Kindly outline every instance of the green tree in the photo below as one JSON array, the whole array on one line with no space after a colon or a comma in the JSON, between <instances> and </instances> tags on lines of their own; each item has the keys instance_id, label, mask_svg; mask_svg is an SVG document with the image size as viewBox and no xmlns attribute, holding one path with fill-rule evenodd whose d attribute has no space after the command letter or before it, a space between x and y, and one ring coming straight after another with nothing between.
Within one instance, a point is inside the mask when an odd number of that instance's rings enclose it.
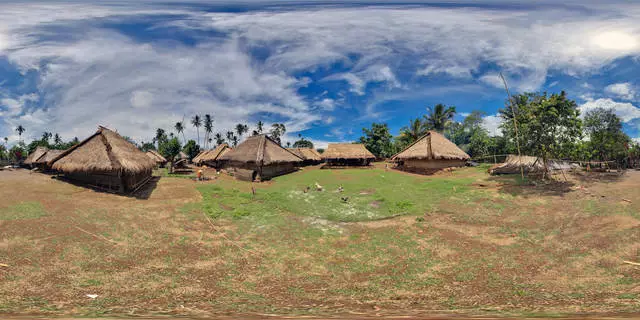
<instances>
[{"instance_id":1,"label":"green tree","mask_svg":"<svg viewBox=\"0 0 640 320\"><path fill-rule=\"evenodd\" d=\"M270 131L270 137L279 144L282 145L281 138L286 132L286 128L284 124L280 123L274 123Z\"/></svg>"},{"instance_id":2,"label":"green tree","mask_svg":"<svg viewBox=\"0 0 640 320\"><path fill-rule=\"evenodd\" d=\"M144 152L146 152L150 150L156 150L156 148L154 144L150 142L146 142L142 141L139 147L140 150Z\"/></svg>"},{"instance_id":3,"label":"green tree","mask_svg":"<svg viewBox=\"0 0 640 320\"><path fill-rule=\"evenodd\" d=\"M197 138L198 144L200 143L199 136L199 128L202 124L202 121L199 115L196 115L192 118L191 123L196 129L197 131Z\"/></svg>"},{"instance_id":4,"label":"green tree","mask_svg":"<svg viewBox=\"0 0 640 320\"><path fill-rule=\"evenodd\" d=\"M455 106L450 106L448 107L442 104L437 104L432 108L427 106L427 115L425 115L425 125L428 130L434 130L443 133L451 124L454 116L456 112Z\"/></svg>"},{"instance_id":5,"label":"green tree","mask_svg":"<svg viewBox=\"0 0 640 320\"><path fill-rule=\"evenodd\" d=\"M222 134L218 132L219 133L216 133L214 137L216 141L216 145L221 145L225 143L225 140Z\"/></svg>"},{"instance_id":6,"label":"green tree","mask_svg":"<svg viewBox=\"0 0 640 320\"><path fill-rule=\"evenodd\" d=\"M159 127L156 131L155 138L154 136L153 141L157 143L157 147L159 151L160 148L160 145L168 139L166 133L164 129L160 128Z\"/></svg>"},{"instance_id":7,"label":"green tree","mask_svg":"<svg viewBox=\"0 0 640 320\"><path fill-rule=\"evenodd\" d=\"M16 131L19 135L20 141L22 141L22 137L21 139L22 134L26 131L24 127L22 125L18 125L16 129L15 129Z\"/></svg>"},{"instance_id":8,"label":"green tree","mask_svg":"<svg viewBox=\"0 0 640 320\"><path fill-rule=\"evenodd\" d=\"M564 91L558 94L525 93L514 96L512 100L515 107L515 116L517 121L520 141L520 146L522 154L542 157L545 161L551 157L556 157L560 158L568 156L582 135L582 123L579 117L579 111L575 101L568 99ZM516 142L515 130L512 109L500 109L499 113L503 121L501 127L504 135L512 145Z\"/></svg>"},{"instance_id":9,"label":"green tree","mask_svg":"<svg viewBox=\"0 0 640 320\"><path fill-rule=\"evenodd\" d=\"M189 140L185 145L182 150L189 158L191 160L195 157L200 153L200 148L194 140Z\"/></svg>"},{"instance_id":10,"label":"green tree","mask_svg":"<svg viewBox=\"0 0 640 320\"><path fill-rule=\"evenodd\" d=\"M584 119L584 129L589 138L589 148L592 156L596 157L597 160L603 161L616 160L620 161L626 157L628 152L628 148L631 143L631 139L623 132L621 119L610 109L597 108L586 113Z\"/></svg>"},{"instance_id":11,"label":"green tree","mask_svg":"<svg viewBox=\"0 0 640 320\"><path fill-rule=\"evenodd\" d=\"M419 117L415 119L411 119L408 126L401 128L400 136L397 138L399 141L398 148L403 149L407 146L413 143L426 134L428 131L425 121L424 123Z\"/></svg>"},{"instance_id":12,"label":"green tree","mask_svg":"<svg viewBox=\"0 0 640 320\"><path fill-rule=\"evenodd\" d=\"M183 138L183 142L186 143L186 139L184 135L184 128L185 130L184 123L182 122L176 122L176 125L175 123L174 128L178 134L182 134Z\"/></svg>"},{"instance_id":13,"label":"green tree","mask_svg":"<svg viewBox=\"0 0 640 320\"><path fill-rule=\"evenodd\" d=\"M23 160L28 154L24 142L20 141L12 147L9 151L9 159L15 162L19 162Z\"/></svg>"},{"instance_id":14,"label":"green tree","mask_svg":"<svg viewBox=\"0 0 640 320\"><path fill-rule=\"evenodd\" d=\"M173 172L173 168L175 160L175 157L179 154L181 150L181 146L179 141L175 136L174 138L161 140L158 150L161 155L171 162L170 168L170 172Z\"/></svg>"},{"instance_id":15,"label":"green tree","mask_svg":"<svg viewBox=\"0 0 640 320\"><path fill-rule=\"evenodd\" d=\"M204 119L205 139L205 148L206 150L211 139L210 138L213 128L213 119L210 114L206 114Z\"/></svg>"},{"instance_id":16,"label":"green tree","mask_svg":"<svg viewBox=\"0 0 640 320\"><path fill-rule=\"evenodd\" d=\"M296 148L314 148L314 147L313 143L309 140L305 139L301 134L298 134L299 139L293 143L293 147Z\"/></svg>"},{"instance_id":17,"label":"green tree","mask_svg":"<svg viewBox=\"0 0 640 320\"><path fill-rule=\"evenodd\" d=\"M263 130L263 127L264 125L262 121L258 121L256 126L256 130L257 134L262 134Z\"/></svg>"},{"instance_id":18,"label":"green tree","mask_svg":"<svg viewBox=\"0 0 640 320\"><path fill-rule=\"evenodd\" d=\"M363 134L365 135L359 138L359 142L365 145L366 148L373 153L376 157L381 158L386 158L392 156L395 152L393 147L392 140L393 136L390 134L389 129L386 123L372 123L371 128L363 128Z\"/></svg>"},{"instance_id":19,"label":"green tree","mask_svg":"<svg viewBox=\"0 0 640 320\"><path fill-rule=\"evenodd\" d=\"M57 132L54 136L54 146L55 148L59 148L59 147L63 142L61 137Z\"/></svg>"},{"instance_id":20,"label":"green tree","mask_svg":"<svg viewBox=\"0 0 640 320\"><path fill-rule=\"evenodd\" d=\"M238 138L241 139L244 133L248 132L249 129L247 125L245 124L237 124L235 128Z\"/></svg>"}]
</instances>

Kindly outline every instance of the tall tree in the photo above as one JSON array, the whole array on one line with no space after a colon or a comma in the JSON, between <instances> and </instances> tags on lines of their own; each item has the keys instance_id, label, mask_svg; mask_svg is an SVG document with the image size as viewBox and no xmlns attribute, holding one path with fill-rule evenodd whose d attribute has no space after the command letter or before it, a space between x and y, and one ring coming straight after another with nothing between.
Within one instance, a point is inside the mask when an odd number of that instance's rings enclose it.
<instances>
[{"instance_id":1,"label":"tall tree","mask_svg":"<svg viewBox=\"0 0 640 320\"><path fill-rule=\"evenodd\" d=\"M270 132L270 137L279 144L282 144L281 139L281 138L286 132L286 128L284 124L280 123L273 123Z\"/></svg>"},{"instance_id":2,"label":"tall tree","mask_svg":"<svg viewBox=\"0 0 640 320\"><path fill-rule=\"evenodd\" d=\"M425 115L425 124L428 129L437 131L441 133L450 126L454 116L456 112L456 108L453 106L448 107L442 104L437 104L432 108L427 106L427 115Z\"/></svg>"},{"instance_id":3,"label":"tall tree","mask_svg":"<svg viewBox=\"0 0 640 320\"><path fill-rule=\"evenodd\" d=\"M296 148L312 148L313 150L314 146L313 143L309 140L305 139L301 134L298 134L298 136L299 140L298 140L293 143L293 147Z\"/></svg>"},{"instance_id":4,"label":"tall tree","mask_svg":"<svg viewBox=\"0 0 640 320\"><path fill-rule=\"evenodd\" d=\"M542 157L545 161L551 157L566 157L582 136L582 123L579 117L579 112L576 102L567 98L566 94L563 90L560 94L534 93L526 93L513 96L512 100L517 109L515 116L517 121L520 140L520 147L523 154ZM516 143L516 138L513 118L515 114L509 109L500 109L499 114L504 121L501 126L504 135L510 143Z\"/></svg>"},{"instance_id":5,"label":"tall tree","mask_svg":"<svg viewBox=\"0 0 640 320\"><path fill-rule=\"evenodd\" d=\"M61 137L57 132L54 136L54 143L56 147L59 147L62 143L63 142Z\"/></svg>"},{"instance_id":6,"label":"tall tree","mask_svg":"<svg viewBox=\"0 0 640 320\"><path fill-rule=\"evenodd\" d=\"M153 140L157 143L158 149L159 151L160 147L160 144L164 142L167 138L165 130L161 128L158 128L157 127L155 136Z\"/></svg>"},{"instance_id":7,"label":"tall tree","mask_svg":"<svg viewBox=\"0 0 640 320\"><path fill-rule=\"evenodd\" d=\"M206 114L204 119L205 139L205 148L206 150L211 139L210 138L213 128L213 121L212 117L208 114Z\"/></svg>"},{"instance_id":8,"label":"tall tree","mask_svg":"<svg viewBox=\"0 0 640 320\"><path fill-rule=\"evenodd\" d=\"M200 149L199 147L194 140L189 140L185 145L182 150L189 158L190 161L200 153Z\"/></svg>"},{"instance_id":9,"label":"tall tree","mask_svg":"<svg viewBox=\"0 0 640 320\"><path fill-rule=\"evenodd\" d=\"M8 137L4 137L5 146L8 146Z\"/></svg>"},{"instance_id":10,"label":"tall tree","mask_svg":"<svg viewBox=\"0 0 640 320\"><path fill-rule=\"evenodd\" d=\"M19 135L20 141L22 141L22 137L21 139L22 134L26 131L24 127L22 125L18 125L16 129L15 129L16 131Z\"/></svg>"},{"instance_id":11,"label":"tall tree","mask_svg":"<svg viewBox=\"0 0 640 320\"><path fill-rule=\"evenodd\" d=\"M256 126L256 130L257 134L262 134L263 130L264 123L262 121L258 121Z\"/></svg>"},{"instance_id":12,"label":"tall tree","mask_svg":"<svg viewBox=\"0 0 640 320\"><path fill-rule=\"evenodd\" d=\"M237 124L235 128L238 138L241 139L244 133L248 132L249 129L247 125L245 124Z\"/></svg>"},{"instance_id":13,"label":"tall tree","mask_svg":"<svg viewBox=\"0 0 640 320\"><path fill-rule=\"evenodd\" d=\"M373 153L376 157L380 158L384 158L392 156L394 154L394 150L392 142L392 136L386 123L372 123L371 128L364 128L362 129L364 136L359 138L359 142L365 145L366 148Z\"/></svg>"},{"instance_id":14,"label":"tall tree","mask_svg":"<svg viewBox=\"0 0 640 320\"><path fill-rule=\"evenodd\" d=\"M225 143L225 140L222 134L218 132L219 133L216 133L214 137L216 141L216 145L220 145Z\"/></svg>"},{"instance_id":15,"label":"tall tree","mask_svg":"<svg viewBox=\"0 0 640 320\"><path fill-rule=\"evenodd\" d=\"M401 128L401 132L398 138L401 142L402 145L407 146L411 144L427 133L427 129L426 124L419 118L411 119L409 125Z\"/></svg>"},{"instance_id":16,"label":"tall tree","mask_svg":"<svg viewBox=\"0 0 640 320\"><path fill-rule=\"evenodd\" d=\"M42 142L48 145L49 143L49 141L52 135L50 132L45 132L47 131L43 132L41 139Z\"/></svg>"},{"instance_id":17,"label":"tall tree","mask_svg":"<svg viewBox=\"0 0 640 320\"><path fill-rule=\"evenodd\" d=\"M164 139L159 145L158 151L164 157L172 163L169 168L170 172L172 172L176 156L180 153L181 147L180 143L178 139L174 137L175 138L169 139Z\"/></svg>"},{"instance_id":18,"label":"tall tree","mask_svg":"<svg viewBox=\"0 0 640 320\"><path fill-rule=\"evenodd\" d=\"M185 128L183 122L176 122L176 125L175 123L174 128L178 134L182 134L183 136L183 142L186 143L186 139L184 135L184 130Z\"/></svg>"},{"instance_id":19,"label":"tall tree","mask_svg":"<svg viewBox=\"0 0 640 320\"><path fill-rule=\"evenodd\" d=\"M597 108L586 113L584 119L584 129L589 138L588 146L591 152L597 159L602 161L615 160L623 160L627 154L631 140L622 130L622 121L611 109Z\"/></svg>"},{"instance_id":20,"label":"tall tree","mask_svg":"<svg viewBox=\"0 0 640 320\"><path fill-rule=\"evenodd\" d=\"M199 115L196 115L192 118L191 123L196 129L197 130L197 134L198 144L200 143L199 136L199 128L202 124L202 121Z\"/></svg>"}]
</instances>

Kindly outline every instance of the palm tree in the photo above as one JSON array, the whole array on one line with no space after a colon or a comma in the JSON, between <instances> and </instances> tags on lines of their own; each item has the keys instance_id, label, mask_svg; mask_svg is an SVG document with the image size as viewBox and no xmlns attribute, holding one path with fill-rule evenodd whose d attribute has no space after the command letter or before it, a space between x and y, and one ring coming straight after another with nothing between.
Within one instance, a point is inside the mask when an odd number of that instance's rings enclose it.
<instances>
[{"instance_id":1,"label":"palm tree","mask_svg":"<svg viewBox=\"0 0 640 320\"><path fill-rule=\"evenodd\" d=\"M5 145L6 146L8 146L8 137L4 137Z\"/></svg>"},{"instance_id":2,"label":"palm tree","mask_svg":"<svg viewBox=\"0 0 640 320\"><path fill-rule=\"evenodd\" d=\"M56 146L60 146L62 144L62 140L60 135L57 132L54 137L54 143Z\"/></svg>"},{"instance_id":3,"label":"palm tree","mask_svg":"<svg viewBox=\"0 0 640 320\"><path fill-rule=\"evenodd\" d=\"M401 133L405 140L409 144L414 142L424 135L425 135L427 131L426 124L421 121L419 117L416 120L410 120L409 126L401 128Z\"/></svg>"},{"instance_id":4,"label":"palm tree","mask_svg":"<svg viewBox=\"0 0 640 320\"><path fill-rule=\"evenodd\" d=\"M448 107L442 104L437 104L434 108L428 107L427 108L428 113L425 117L425 123L428 129L434 130L442 133L451 123L454 116L456 112L455 106L450 106Z\"/></svg>"},{"instance_id":5,"label":"palm tree","mask_svg":"<svg viewBox=\"0 0 640 320\"><path fill-rule=\"evenodd\" d=\"M191 123L196 129L197 131L198 146L199 144L199 128L202 124L202 121L199 115L196 115L192 118Z\"/></svg>"},{"instance_id":6,"label":"palm tree","mask_svg":"<svg viewBox=\"0 0 640 320\"><path fill-rule=\"evenodd\" d=\"M50 132L45 132L47 131L43 132L41 141L49 143L49 140L52 135Z\"/></svg>"},{"instance_id":7,"label":"palm tree","mask_svg":"<svg viewBox=\"0 0 640 320\"><path fill-rule=\"evenodd\" d=\"M183 122L176 122L174 128L178 133L178 134L182 133L183 137L183 143L187 144L186 143L186 139L184 135L184 126Z\"/></svg>"},{"instance_id":8,"label":"palm tree","mask_svg":"<svg viewBox=\"0 0 640 320\"><path fill-rule=\"evenodd\" d=\"M216 145L220 145L226 142L225 141L225 140L221 133L217 132L214 137L216 141Z\"/></svg>"},{"instance_id":9,"label":"palm tree","mask_svg":"<svg viewBox=\"0 0 640 320\"><path fill-rule=\"evenodd\" d=\"M212 134L213 125L213 121L212 117L208 114L206 114L205 117L204 121L205 137L205 150L206 148L208 143L211 139L210 138L211 132Z\"/></svg>"},{"instance_id":10,"label":"palm tree","mask_svg":"<svg viewBox=\"0 0 640 320\"><path fill-rule=\"evenodd\" d=\"M258 121L257 124L257 128L256 132L259 134L261 134L263 131L263 125L264 125L262 121Z\"/></svg>"},{"instance_id":11,"label":"palm tree","mask_svg":"<svg viewBox=\"0 0 640 320\"><path fill-rule=\"evenodd\" d=\"M22 134L26 131L24 127L21 125L17 125L19 126L15 129L16 131L19 135L20 140L22 140L21 137Z\"/></svg>"},{"instance_id":12,"label":"palm tree","mask_svg":"<svg viewBox=\"0 0 640 320\"><path fill-rule=\"evenodd\" d=\"M157 128L156 133L156 134L153 140L157 142L157 147L159 150L159 145L166 136L165 130L161 128Z\"/></svg>"},{"instance_id":13,"label":"palm tree","mask_svg":"<svg viewBox=\"0 0 640 320\"><path fill-rule=\"evenodd\" d=\"M236 132L238 135L239 139L241 139L243 134L247 132L248 130L248 126L243 124L237 124L235 128Z\"/></svg>"}]
</instances>

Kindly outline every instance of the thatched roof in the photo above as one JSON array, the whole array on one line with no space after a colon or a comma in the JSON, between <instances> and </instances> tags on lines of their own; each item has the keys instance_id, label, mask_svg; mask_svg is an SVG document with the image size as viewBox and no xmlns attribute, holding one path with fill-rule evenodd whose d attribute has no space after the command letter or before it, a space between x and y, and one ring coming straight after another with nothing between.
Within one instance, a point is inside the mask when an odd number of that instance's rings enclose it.
<instances>
[{"instance_id":1,"label":"thatched roof","mask_svg":"<svg viewBox=\"0 0 640 320\"><path fill-rule=\"evenodd\" d=\"M24 161L25 164L32 164L34 163L44 155L45 155L48 150L48 148L40 146L39 146L30 154L28 156Z\"/></svg>"},{"instance_id":2,"label":"thatched roof","mask_svg":"<svg viewBox=\"0 0 640 320\"><path fill-rule=\"evenodd\" d=\"M201 152L198 156L193 159L193 162L197 164L207 161L215 161L219 159L219 157L226 153L230 151L232 149L228 146L229 145L225 143L220 145L219 145L214 149Z\"/></svg>"},{"instance_id":3,"label":"thatched roof","mask_svg":"<svg viewBox=\"0 0 640 320\"><path fill-rule=\"evenodd\" d=\"M54 170L58 170L64 172L110 172L137 173L148 170L152 170L155 164L145 153L136 148L136 146L126 140L115 132L104 127L100 126L97 132L78 144L62 153L48 163Z\"/></svg>"},{"instance_id":4,"label":"thatched roof","mask_svg":"<svg viewBox=\"0 0 640 320\"><path fill-rule=\"evenodd\" d=\"M288 148L287 150L293 153L297 156L304 160L313 161L321 161L322 159L320 154L315 150L311 148Z\"/></svg>"},{"instance_id":5,"label":"thatched roof","mask_svg":"<svg viewBox=\"0 0 640 320\"><path fill-rule=\"evenodd\" d=\"M528 156L508 155L504 163L495 165L489 169L489 174L512 174L521 173L520 168L522 168L524 173L529 173L536 174L543 173L545 170L544 162L542 158L533 156ZM557 160L547 160L547 170L569 170L577 167L567 161Z\"/></svg>"},{"instance_id":6,"label":"thatched roof","mask_svg":"<svg viewBox=\"0 0 640 320\"><path fill-rule=\"evenodd\" d=\"M34 163L41 164L45 164L52 160L64 152L64 150L55 150L51 149L53 150L48 150L45 154L35 161Z\"/></svg>"},{"instance_id":7,"label":"thatched roof","mask_svg":"<svg viewBox=\"0 0 640 320\"><path fill-rule=\"evenodd\" d=\"M467 160L471 157L467 154L456 145L441 134L434 131L429 131L426 135L407 147L402 151L391 158L394 160L440 160L444 159L449 160Z\"/></svg>"},{"instance_id":8,"label":"thatched roof","mask_svg":"<svg viewBox=\"0 0 640 320\"><path fill-rule=\"evenodd\" d=\"M375 159L375 155L370 152L363 144L341 143L330 143L325 151L322 155L322 159Z\"/></svg>"},{"instance_id":9,"label":"thatched roof","mask_svg":"<svg viewBox=\"0 0 640 320\"><path fill-rule=\"evenodd\" d=\"M148 150L146 153L147 156L151 159L157 163L161 164L163 163L167 163L167 162L166 158L165 158L156 151L154 150Z\"/></svg>"},{"instance_id":10,"label":"thatched roof","mask_svg":"<svg viewBox=\"0 0 640 320\"><path fill-rule=\"evenodd\" d=\"M218 159L223 160L236 162L253 163L261 165L267 165L277 163L300 162L303 160L302 159L288 151L277 143L264 134L249 137L235 148L232 150L221 155Z\"/></svg>"}]
</instances>

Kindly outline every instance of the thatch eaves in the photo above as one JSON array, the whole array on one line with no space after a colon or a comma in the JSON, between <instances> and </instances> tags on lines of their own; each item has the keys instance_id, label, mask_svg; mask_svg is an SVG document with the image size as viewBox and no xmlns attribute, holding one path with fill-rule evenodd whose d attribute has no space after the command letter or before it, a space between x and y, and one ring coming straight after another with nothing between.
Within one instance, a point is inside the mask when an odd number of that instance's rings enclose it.
<instances>
[{"instance_id":1,"label":"thatch eaves","mask_svg":"<svg viewBox=\"0 0 640 320\"><path fill-rule=\"evenodd\" d=\"M304 160L309 161L321 161L322 159L320 154L315 150L311 148L288 148L287 150L293 153L297 156Z\"/></svg>"},{"instance_id":2,"label":"thatch eaves","mask_svg":"<svg viewBox=\"0 0 640 320\"><path fill-rule=\"evenodd\" d=\"M392 157L392 160L467 160L471 157L467 154L456 145L441 134L434 131L429 131L428 133L407 147L402 151Z\"/></svg>"},{"instance_id":3,"label":"thatch eaves","mask_svg":"<svg viewBox=\"0 0 640 320\"><path fill-rule=\"evenodd\" d=\"M225 143L220 145L219 145L214 149L205 151L198 155L193 161L195 163L201 163L207 161L214 161L219 160L219 157L230 150L230 147Z\"/></svg>"},{"instance_id":4,"label":"thatch eaves","mask_svg":"<svg viewBox=\"0 0 640 320\"><path fill-rule=\"evenodd\" d=\"M370 152L363 144L343 143L330 143L325 151L322 155L322 159L375 159L375 155Z\"/></svg>"},{"instance_id":5,"label":"thatch eaves","mask_svg":"<svg viewBox=\"0 0 640 320\"><path fill-rule=\"evenodd\" d=\"M42 156L33 163L40 164L45 164L52 160L64 152L64 150L60 150L50 149Z\"/></svg>"},{"instance_id":6,"label":"thatch eaves","mask_svg":"<svg viewBox=\"0 0 640 320\"><path fill-rule=\"evenodd\" d=\"M50 161L49 165L55 170L72 173L83 172L113 173L113 172L133 174L153 169L155 162L148 157L145 153L141 151L134 145L115 132L107 128L100 126L97 132L73 147L65 151Z\"/></svg>"},{"instance_id":7,"label":"thatch eaves","mask_svg":"<svg viewBox=\"0 0 640 320\"><path fill-rule=\"evenodd\" d=\"M147 156L151 159L157 163L167 163L167 162L166 158L165 158L156 151L154 150L148 150L146 153Z\"/></svg>"},{"instance_id":8,"label":"thatch eaves","mask_svg":"<svg viewBox=\"0 0 640 320\"><path fill-rule=\"evenodd\" d=\"M47 153L48 149L48 148L40 146L39 146L30 154L28 156L24 161L25 164L30 164L37 163L35 162Z\"/></svg>"},{"instance_id":9,"label":"thatch eaves","mask_svg":"<svg viewBox=\"0 0 640 320\"><path fill-rule=\"evenodd\" d=\"M232 150L221 155L218 159L227 161L245 163L254 163L258 165L268 165L278 163L297 163L302 161L302 159L288 151L270 138L264 134L249 137L243 142L237 146Z\"/></svg>"}]
</instances>

